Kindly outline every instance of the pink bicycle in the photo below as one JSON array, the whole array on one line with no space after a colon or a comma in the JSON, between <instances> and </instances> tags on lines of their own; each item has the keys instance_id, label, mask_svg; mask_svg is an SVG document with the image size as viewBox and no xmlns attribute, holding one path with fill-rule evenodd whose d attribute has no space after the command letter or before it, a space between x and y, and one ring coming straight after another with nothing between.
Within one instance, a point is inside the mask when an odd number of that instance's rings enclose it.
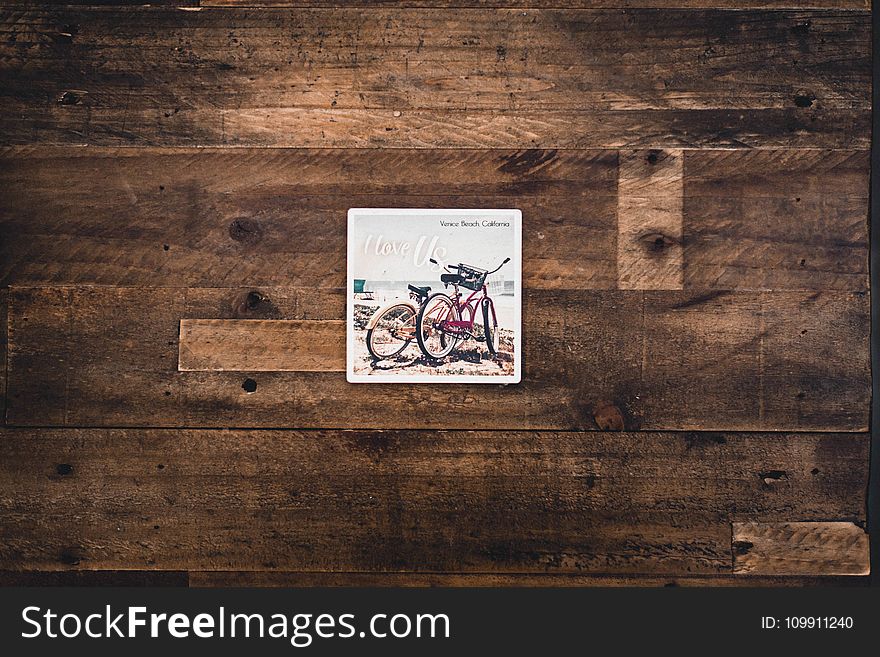
<instances>
[{"instance_id":1,"label":"pink bicycle","mask_svg":"<svg viewBox=\"0 0 880 657\"><path fill-rule=\"evenodd\" d=\"M439 277L446 287L453 285L453 295L441 292L433 294L421 305L416 320L416 336L419 347L425 356L432 359L442 359L453 351L459 343L470 338L485 342L491 355L495 356L499 349L499 337L494 302L488 294L485 282L488 275L496 272L511 259L507 257L496 269L489 271L461 263L457 265L442 265L447 272ZM478 337L473 334L478 307L482 309L483 335ZM473 291L462 303L459 287ZM431 263L441 265L436 260L430 259Z\"/></svg>"}]
</instances>

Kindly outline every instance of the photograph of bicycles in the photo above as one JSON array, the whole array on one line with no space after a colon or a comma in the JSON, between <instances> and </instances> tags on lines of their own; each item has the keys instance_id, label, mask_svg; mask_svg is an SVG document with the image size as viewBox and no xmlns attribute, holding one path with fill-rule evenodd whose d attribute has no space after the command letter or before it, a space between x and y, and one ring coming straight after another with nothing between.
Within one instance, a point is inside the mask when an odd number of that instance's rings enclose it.
<instances>
[{"instance_id":1,"label":"photograph of bicycles","mask_svg":"<svg viewBox=\"0 0 880 657\"><path fill-rule=\"evenodd\" d=\"M348 380L352 382L476 382L513 383L520 381L521 267L521 217L517 210L418 210L356 209L349 211ZM462 259L455 264L448 261L450 256Z\"/></svg>"}]
</instances>

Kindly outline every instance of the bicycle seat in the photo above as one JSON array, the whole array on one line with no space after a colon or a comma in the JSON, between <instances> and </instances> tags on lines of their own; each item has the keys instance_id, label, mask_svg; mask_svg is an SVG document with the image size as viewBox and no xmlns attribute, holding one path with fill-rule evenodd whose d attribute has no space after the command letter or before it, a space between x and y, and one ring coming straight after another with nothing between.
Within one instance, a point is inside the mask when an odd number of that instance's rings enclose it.
<instances>
[{"instance_id":1,"label":"bicycle seat","mask_svg":"<svg viewBox=\"0 0 880 657\"><path fill-rule=\"evenodd\" d=\"M458 274L441 274L440 280L445 284L461 284L463 277Z\"/></svg>"},{"instance_id":2,"label":"bicycle seat","mask_svg":"<svg viewBox=\"0 0 880 657\"><path fill-rule=\"evenodd\" d=\"M421 297L427 297L430 293L431 289L429 286L421 287L416 286L409 284L408 287L409 290L414 293Z\"/></svg>"}]
</instances>

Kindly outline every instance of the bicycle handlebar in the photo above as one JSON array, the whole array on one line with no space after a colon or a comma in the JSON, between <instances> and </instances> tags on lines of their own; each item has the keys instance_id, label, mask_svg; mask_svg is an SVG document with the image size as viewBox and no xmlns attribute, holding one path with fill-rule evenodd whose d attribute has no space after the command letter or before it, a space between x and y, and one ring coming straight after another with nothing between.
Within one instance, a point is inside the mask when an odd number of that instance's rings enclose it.
<instances>
[{"instance_id":1,"label":"bicycle handlebar","mask_svg":"<svg viewBox=\"0 0 880 657\"><path fill-rule=\"evenodd\" d=\"M487 272L487 276L496 272L502 268L506 263L510 261L510 258L508 257L497 267L494 270Z\"/></svg>"},{"instance_id":2,"label":"bicycle handlebar","mask_svg":"<svg viewBox=\"0 0 880 657\"><path fill-rule=\"evenodd\" d=\"M429 262L436 265L442 266L447 271L451 271L451 269L459 269L459 265L448 265L439 262L433 258L429 258ZM510 257L508 257L497 267L494 270L487 272L487 275L493 274L502 268L506 263L510 261Z\"/></svg>"}]
</instances>

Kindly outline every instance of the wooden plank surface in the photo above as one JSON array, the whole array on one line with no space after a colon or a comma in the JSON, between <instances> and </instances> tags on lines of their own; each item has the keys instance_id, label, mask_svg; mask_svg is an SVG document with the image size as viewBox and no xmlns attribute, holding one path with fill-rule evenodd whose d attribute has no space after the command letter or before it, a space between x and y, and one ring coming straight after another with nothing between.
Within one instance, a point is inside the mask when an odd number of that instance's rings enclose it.
<instances>
[{"instance_id":1,"label":"wooden plank surface","mask_svg":"<svg viewBox=\"0 0 880 657\"><path fill-rule=\"evenodd\" d=\"M750 587L868 586L867 578L855 576L764 576L730 575L676 576L576 574L465 573L297 573L270 571L229 572L219 571L194 571L189 574L189 586L200 588L223 587L341 587L351 586L382 587L589 587ZM85 576L88 571L72 571Z\"/></svg>"},{"instance_id":2,"label":"wooden plank surface","mask_svg":"<svg viewBox=\"0 0 880 657\"><path fill-rule=\"evenodd\" d=\"M8 352L8 288L0 288L0 417L5 425L6 419L7 376Z\"/></svg>"},{"instance_id":3,"label":"wooden plank surface","mask_svg":"<svg viewBox=\"0 0 880 657\"><path fill-rule=\"evenodd\" d=\"M789 522L831 517L864 520L868 439L866 434L755 434L625 433L441 432L7 429L0 432L0 513L9 520L0 526L0 570L143 569L392 572L556 573L731 574L731 521Z\"/></svg>"},{"instance_id":4,"label":"wooden plank surface","mask_svg":"<svg viewBox=\"0 0 880 657\"><path fill-rule=\"evenodd\" d=\"M662 9L677 8L725 8L738 9L761 8L831 8L870 9L870 2L866 0L406 0L402 2L395 0L358 0L351 2L344 0L200 0L201 7L294 7L381 6L393 7L398 6L436 8L505 7L541 8L658 8ZM90 0L85 4L130 4L140 0ZM20 0L3 0L7 4L14 4ZM78 4L65 0L57 4Z\"/></svg>"},{"instance_id":5,"label":"wooden plank surface","mask_svg":"<svg viewBox=\"0 0 880 657\"><path fill-rule=\"evenodd\" d=\"M44 143L107 145L202 145L400 148L727 147L793 147L868 148L870 131L870 13L850 10L763 10L473 9L462 13L419 9L211 9L192 11L158 7L72 8L7 9L0 27L9 37L0 42L0 64L7 113L3 144Z\"/></svg>"},{"instance_id":6,"label":"wooden plank surface","mask_svg":"<svg viewBox=\"0 0 880 657\"><path fill-rule=\"evenodd\" d=\"M11 292L8 421L11 425L392 428L597 429L596 409L611 403L628 429L719 430L824 430L865 431L870 397L868 342L869 303L865 293L694 293L670 291L526 291L524 305L524 375L518 386L349 386L341 373L307 372L180 372L177 368L180 319L246 317L252 319L337 320L344 317L344 291L301 289L50 288L15 288ZM252 395L241 389L246 376L260 386Z\"/></svg>"},{"instance_id":7,"label":"wooden plank surface","mask_svg":"<svg viewBox=\"0 0 880 657\"><path fill-rule=\"evenodd\" d=\"M69 569L71 570L53 571L38 570L28 571L0 571L0 586L32 587L37 586L67 587L72 586L137 587L182 587L189 586L189 573L181 571L94 570L90 571Z\"/></svg>"},{"instance_id":8,"label":"wooden plank surface","mask_svg":"<svg viewBox=\"0 0 880 657\"><path fill-rule=\"evenodd\" d=\"M868 10L871 6L869 0L406 0L402 2L398 0L152 0L149 4L155 6L169 5L187 7L269 7L314 8L358 7L367 8L431 8L435 9L502 8L511 7L534 8L635 8L676 9L680 8L783 9L826 9L831 8ZM41 0L38 4L43 6L64 5L114 6L140 5L147 4L141 0ZM1 0L0 5L34 5L33 0Z\"/></svg>"},{"instance_id":9,"label":"wooden plank surface","mask_svg":"<svg viewBox=\"0 0 880 657\"><path fill-rule=\"evenodd\" d=\"M226 371L230 370L253 371L345 372L345 322L341 320L224 320L182 319L180 323L180 341L178 370L183 371Z\"/></svg>"},{"instance_id":10,"label":"wooden plank surface","mask_svg":"<svg viewBox=\"0 0 880 657\"><path fill-rule=\"evenodd\" d=\"M618 241L617 248L618 286L623 289L683 289L683 249L682 234L683 212L683 151L638 150L625 152L620 155L618 182Z\"/></svg>"},{"instance_id":11,"label":"wooden plank surface","mask_svg":"<svg viewBox=\"0 0 880 657\"><path fill-rule=\"evenodd\" d=\"M345 217L349 207L519 207L523 213L524 289L611 289L628 284L618 282L618 151L398 150L394 151L252 149L248 150L8 148L0 153L0 220L5 238L0 242L0 283L21 285L78 284L201 286L275 285L345 287ZM685 289L867 290L868 153L864 151L689 151L684 152L682 263ZM665 262L677 261L679 248L670 237L659 250L650 240L626 251L627 265L664 285ZM627 183L634 190L650 181L650 163L641 170L629 169ZM631 222L628 229L638 237L654 233Z\"/></svg>"},{"instance_id":12,"label":"wooden plank surface","mask_svg":"<svg viewBox=\"0 0 880 657\"><path fill-rule=\"evenodd\" d=\"M868 245L865 238L868 219L866 161L861 154L842 152L824 153L786 150L732 158L719 151L688 151L685 160L685 287L728 289L732 286L745 288L778 289L821 287L867 290L868 284L864 269Z\"/></svg>"},{"instance_id":13,"label":"wooden plank surface","mask_svg":"<svg viewBox=\"0 0 880 657\"><path fill-rule=\"evenodd\" d=\"M837 575L867 575L870 571L868 534L864 528L851 522L799 522L765 523L750 521L734 523L733 538L734 572L762 575L772 574L785 575L814 574Z\"/></svg>"},{"instance_id":14,"label":"wooden plank surface","mask_svg":"<svg viewBox=\"0 0 880 657\"><path fill-rule=\"evenodd\" d=\"M863 584L868 570L865 526L870 404L868 259L871 15L867 0L513 0L358 0L230 0L146 7L123 0L29 4L0 0L0 73L4 118L0 141L0 411L0 584L515 586ZM346 210L353 207L519 207L524 213L524 381L519 386L349 386L339 371L343 355Z\"/></svg>"}]
</instances>

